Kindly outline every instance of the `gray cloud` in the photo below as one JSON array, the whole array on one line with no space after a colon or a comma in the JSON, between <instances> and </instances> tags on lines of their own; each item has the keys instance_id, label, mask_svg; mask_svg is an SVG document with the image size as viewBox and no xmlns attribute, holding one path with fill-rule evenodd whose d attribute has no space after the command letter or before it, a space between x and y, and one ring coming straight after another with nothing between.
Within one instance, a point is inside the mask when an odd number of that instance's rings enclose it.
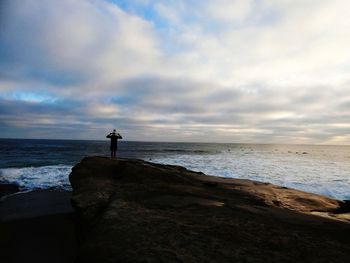
<instances>
[{"instance_id":1,"label":"gray cloud","mask_svg":"<svg viewBox=\"0 0 350 263\"><path fill-rule=\"evenodd\" d=\"M326 1L312 1L307 4L290 1L269 1L258 4L254 1L221 1L212 6L212 1L202 1L196 10L189 8L191 1L147 1L142 4L132 0L124 10L111 1L97 0L88 1L58 0L51 1L17 0L6 0L1 2L0 45L0 137L60 138L102 139L106 130L116 127L131 140L258 142L327 143L349 144L350 90L347 62L350 58L348 50L350 39L346 33L350 20L345 16L341 16L348 5L347 1L337 1L331 5ZM142 17L142 11L145 7L152 13L152 17ZM326 23L322 20L326 13L331 19Z\"/></svg>"}]
</instances>

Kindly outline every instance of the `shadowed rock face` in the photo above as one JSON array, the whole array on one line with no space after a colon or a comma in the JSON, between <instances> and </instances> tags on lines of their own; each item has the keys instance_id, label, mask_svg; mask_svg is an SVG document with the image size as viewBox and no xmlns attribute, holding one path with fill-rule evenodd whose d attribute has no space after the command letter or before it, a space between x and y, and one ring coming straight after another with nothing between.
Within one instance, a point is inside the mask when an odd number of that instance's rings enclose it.
<instances>
[{"instance_id":1,"label":"shadowed rock face","mask_svg":"<svg viewBox=\"0 0 350 263\"><path fill-rule=\"evenodd\" d=\"M182 167L155 164L138 160L112 160L100 157L90 157L84 159L73 168L70 179L73 189L72 203L78 215L78 221L80 246L78 254L78 262L291 262L350 262L350 227L348 215L346 210L339 213L339 207L346 207L341 202L321 196L247 180L227 179L208 176L190 171Z\"/></svg>"}]
</instances>

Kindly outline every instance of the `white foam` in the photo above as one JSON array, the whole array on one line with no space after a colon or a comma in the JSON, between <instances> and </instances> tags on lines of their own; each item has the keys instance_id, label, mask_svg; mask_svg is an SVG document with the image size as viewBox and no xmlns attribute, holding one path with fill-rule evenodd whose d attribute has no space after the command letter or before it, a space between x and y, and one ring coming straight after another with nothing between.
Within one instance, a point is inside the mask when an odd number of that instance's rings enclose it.
<instances>
[{"instance_id":1,"label":"white foam","mask_svg":"<svg viewBox=\"0 0 350 263\"><path fill-rule=\"evenodd\" d=\"M210 155L189 155L183 154L175 156L167 156L154 158L153 161L161 163L179 165L195 171L200 171L210 175L233 178L240 178L272 183L278 185L298 189L304 191L323 195L342 200L350 200L350 178L349 174L350 168L350 163L342 161L333 161L331 162L327 159L321 159L310 154L300 155L295 155L279 153L264 153L254 152L246 154L240 154L236 152L222 153Z\"/></svg>"},{"instance_id":2,"label":"white foam","mask_svg":"<svg viewBox=\"0 0 350 263\"><path fill-rule=\"evenodd\" d=\"M15 168L4 168L0 169L0 182L16 183L20 186L21 190L28 190L36 188L46 189L51 188L59 188L63 189L70 190L71 188L69 181L68 176L71 171L72 166L62 165L54 165L50 166L35 167Z\"/></svg>"},{"instance_id":3,"label":"white foam","mask_svg":"<svg viewBox=\"0 0 350 263\"><path fill-rule=\"evenodd\" d=\"M233 149L230 151L217 151L211 154L194 153L188 154L187 150L176 154L164 154L151 156L153 162L178 165L183 166L189 169L203 172L209 175L236 178L248 179L271 183L282 186L290 187L309 192L316 193L338 199L350 200L350 166L348 148L318 148L312 147L307 150L308 154L299 154L305 151L304 146L281 146L279 150L266 150L262 151L258 146L254 151L247 146L246 148ZM70 189L68 177L72 167L65 165L55 165L51 166L18 168L8 168L0 169L0 181L18 183L23 190L37 188L46 188L57 187L65 189Z\"/></svg>"}]
</instances>

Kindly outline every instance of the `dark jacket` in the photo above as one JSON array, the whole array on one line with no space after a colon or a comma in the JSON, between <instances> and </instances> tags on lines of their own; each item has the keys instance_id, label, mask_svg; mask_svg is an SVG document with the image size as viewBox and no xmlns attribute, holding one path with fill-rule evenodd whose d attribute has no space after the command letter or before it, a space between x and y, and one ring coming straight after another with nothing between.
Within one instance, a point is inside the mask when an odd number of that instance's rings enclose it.
<instances>
[{"instance_id":1,"label":"dark jacket","mask_svg":"<svg viewBox=\"0 0 350 263\"><path fill-rule=\"evenodd\" d=\"M122 136L118 133L111 133L107 135L106 138L110 138L111 140L110 148L112 149L116 149L117 147L117 143L118 139L122 139Z\"/></svg>"}]
</instances>

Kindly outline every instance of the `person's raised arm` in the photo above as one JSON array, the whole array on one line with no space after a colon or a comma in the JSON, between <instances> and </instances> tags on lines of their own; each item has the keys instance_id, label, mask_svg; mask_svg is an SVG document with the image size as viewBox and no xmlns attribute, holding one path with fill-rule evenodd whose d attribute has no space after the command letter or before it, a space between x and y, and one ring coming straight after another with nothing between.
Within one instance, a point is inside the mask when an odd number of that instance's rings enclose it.
<instances>
[{"instance_id":1,"label":"person's raised arm","mask_svg":"<svg viewBox=\"0 0 350 263\"><path fill-rule=\"evenodd\" d=\"M118 139L122 139L122 137L118 132Z\"/></svg>"}]
</instances>

